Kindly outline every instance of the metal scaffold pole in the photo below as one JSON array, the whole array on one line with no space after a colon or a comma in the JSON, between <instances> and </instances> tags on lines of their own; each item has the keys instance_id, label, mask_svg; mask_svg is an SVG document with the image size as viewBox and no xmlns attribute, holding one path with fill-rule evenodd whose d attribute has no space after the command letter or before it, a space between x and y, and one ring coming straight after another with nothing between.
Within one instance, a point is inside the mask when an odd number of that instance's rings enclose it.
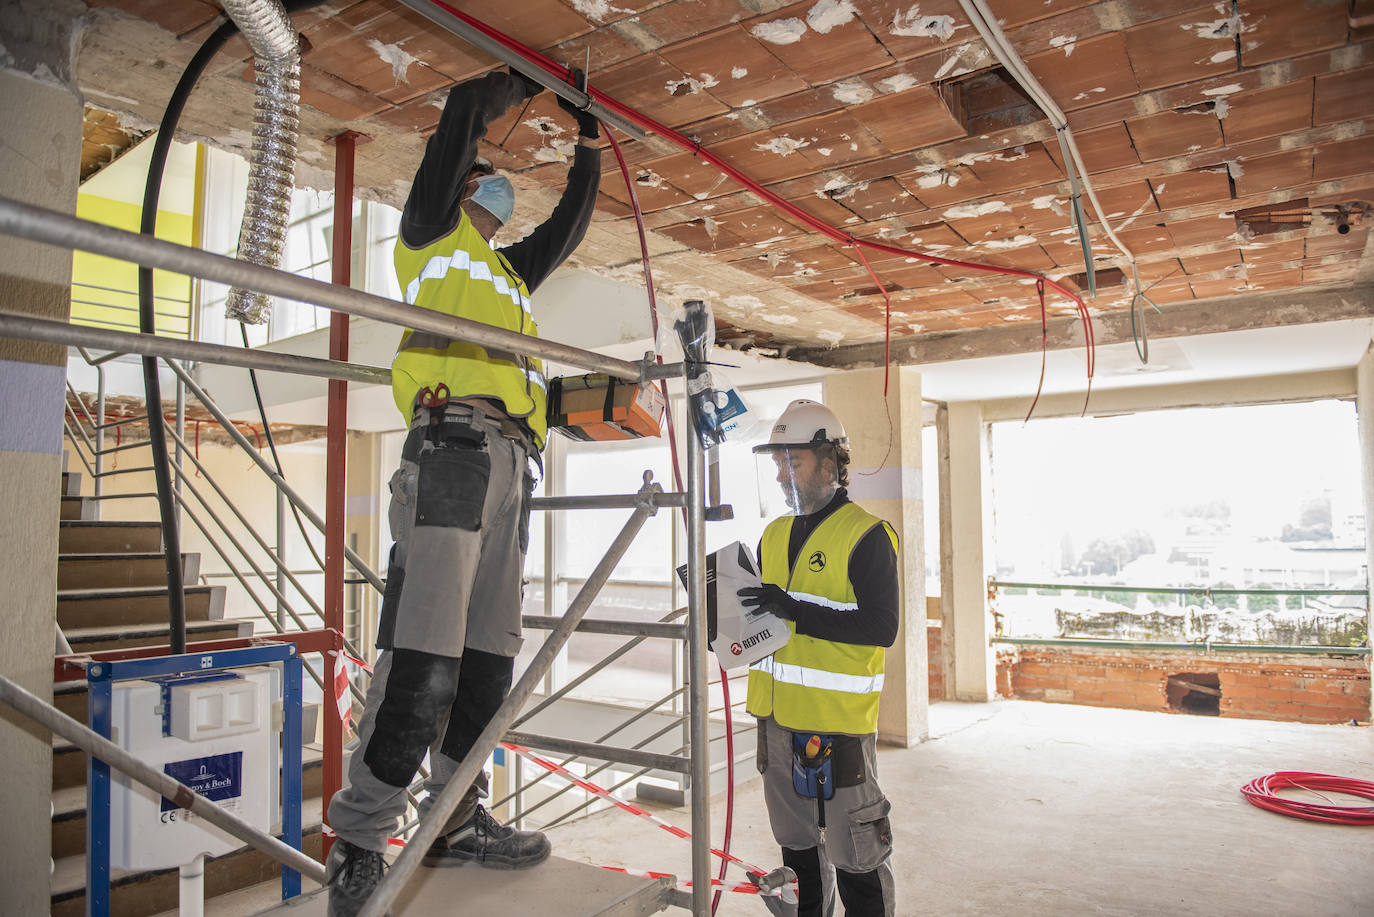
<instances>
[{"instance_id":1,"label":"metal scaffold pole","mask_svg":"<svg viewBox=\"0 0 1374 917\"><path fill-rule=\"evenodd\" d=\"M683 405L687 446L687 559L689 727L691 770L690 794L692 834L692 913L697 917L709 917L711 893L710 824L709 799L710 746L708 730L707 633L705 583L705 475L702 443L691 422L688 398L683 398Z\"/></svg>"}]
</instances>

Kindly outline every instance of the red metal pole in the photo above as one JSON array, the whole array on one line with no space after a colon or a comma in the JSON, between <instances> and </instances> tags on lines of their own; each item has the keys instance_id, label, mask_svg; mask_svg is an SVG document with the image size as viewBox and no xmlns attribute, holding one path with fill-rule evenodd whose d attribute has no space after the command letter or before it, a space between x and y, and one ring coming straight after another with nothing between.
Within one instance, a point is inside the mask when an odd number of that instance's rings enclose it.
<instances>
[{"instance_id":1,"label":"red metal pole","mask_svg":"<svg viewBox=\"0 0 1374 917\"><path fill-rule=\"evenodd\" d=\"M328 382L327 413L327 466L326 473L324 619L325 626L343 634L344 565L347 429L347 382L332 379ZM364 136L352 131L347 131L329 140L336 146L336 167L332 262L332 282L344 286L351 285L354 157L356 143ZM331 797L342 787L342 758L344 725L333 694L338 665L344 664L342 658L334 653L326 653L324 669L325 697L324 701L323 810L326 820ZM330 360L348 360L349 315L333 312L330 325ZM333 838L326 831L323 841L323 853L327 857Z\"/></svg>"}]
</instances>

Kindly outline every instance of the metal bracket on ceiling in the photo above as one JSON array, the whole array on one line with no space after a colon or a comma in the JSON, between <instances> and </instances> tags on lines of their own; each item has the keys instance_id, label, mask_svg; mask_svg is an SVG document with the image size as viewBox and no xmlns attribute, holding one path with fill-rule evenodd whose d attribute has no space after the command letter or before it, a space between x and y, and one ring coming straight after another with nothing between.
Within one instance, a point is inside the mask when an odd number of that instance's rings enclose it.
<instances>
[{"instance_id":1,"label":"metal bracket on ceiling","mask_svg":"<svg viewBox=\"0 0 1374 917\"><path fill-rule=\"evenodd\" d=\"M400 0L401 4L424 16L441 27L454 34L568 101L581 110L589 111L600 120L637 140L646 139L645 131L622 116L596 101L587 93L580 91L496 41L447 9L428 0Z\"/></svg>"}]
</instances>

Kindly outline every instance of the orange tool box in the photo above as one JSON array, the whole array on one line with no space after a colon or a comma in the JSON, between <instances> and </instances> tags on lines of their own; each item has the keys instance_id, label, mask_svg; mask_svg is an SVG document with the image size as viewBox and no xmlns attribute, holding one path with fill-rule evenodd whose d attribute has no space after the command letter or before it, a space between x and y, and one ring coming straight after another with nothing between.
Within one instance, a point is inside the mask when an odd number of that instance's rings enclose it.
<instances>
[{"instance_id":1,"label":"orange tool box","mask_svg":"<svg viewBox=\"0 0 1374 917\"><path fill-rule=\"evenodd\" d=\"M548 399L548 426L574 439L582 441L613 441L660 435L662 418L665 406L661 390L650 384L638 385L604 374L587 374L579 376L560 377L550 380Z\"/></svg>"}]
</instances>

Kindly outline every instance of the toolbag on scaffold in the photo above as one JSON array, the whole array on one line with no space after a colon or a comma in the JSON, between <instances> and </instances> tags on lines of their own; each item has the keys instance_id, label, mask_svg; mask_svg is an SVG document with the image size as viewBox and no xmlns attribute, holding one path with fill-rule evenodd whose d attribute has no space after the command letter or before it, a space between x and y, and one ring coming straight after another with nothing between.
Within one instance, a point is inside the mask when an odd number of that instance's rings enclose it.
<instances>
[{"instance_id":1,"label":"toolbag on scaffold","mask_svg":"<svg viewBox=\"0 0 1374 917\"><path fill-rule=\"evenodd\" d=\"M665 404L660 389L650 384L635 385L604 373L552 378L549 383L547 418L549 427L571 438L582 441L613 441L660 435Z\"/></svg>"}]
</instances>

